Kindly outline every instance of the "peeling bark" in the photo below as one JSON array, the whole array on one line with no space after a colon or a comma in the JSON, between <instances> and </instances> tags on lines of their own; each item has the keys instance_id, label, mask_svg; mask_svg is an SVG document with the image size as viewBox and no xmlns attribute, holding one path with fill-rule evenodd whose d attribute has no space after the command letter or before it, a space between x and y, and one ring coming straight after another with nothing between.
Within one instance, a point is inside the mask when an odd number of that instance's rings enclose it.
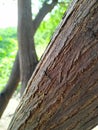
<instances>
[{"instance_id":1,"label":"peeling bark","mask_svg":"<svg viewBox=\"0 0 98 130\"><path fill-rule=\"evenodd\" d=\"M9 126L8 130L90 130L98 124L98 0L74 0L71 6L64 17L59 27L51 41L46 51L38 65L29 82L26 90L19 105L11 122Z\"/></svg>"}]
</instances>

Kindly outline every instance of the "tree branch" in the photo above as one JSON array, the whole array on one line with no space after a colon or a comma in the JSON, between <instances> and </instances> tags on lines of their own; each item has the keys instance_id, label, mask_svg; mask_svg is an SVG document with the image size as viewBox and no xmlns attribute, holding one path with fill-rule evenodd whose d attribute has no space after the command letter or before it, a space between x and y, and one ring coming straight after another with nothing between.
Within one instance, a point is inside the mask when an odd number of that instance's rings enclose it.
<instances>
[{"instance_id":1,"label":"tree branch","mask_svg":"<svg viewBox=\"0 0 98 130\"><path fill-rule=\"evenodd\" d=\"M52 3L50 4L47 3L47 0L43 3L43 5L41 9L40 9L35 19L33 20L34 32L35 34L36 31L43 19L46 15L47 13L51 12L51 11L58 2L58 0L52 0Z\"/></svg>"}]
</instances>

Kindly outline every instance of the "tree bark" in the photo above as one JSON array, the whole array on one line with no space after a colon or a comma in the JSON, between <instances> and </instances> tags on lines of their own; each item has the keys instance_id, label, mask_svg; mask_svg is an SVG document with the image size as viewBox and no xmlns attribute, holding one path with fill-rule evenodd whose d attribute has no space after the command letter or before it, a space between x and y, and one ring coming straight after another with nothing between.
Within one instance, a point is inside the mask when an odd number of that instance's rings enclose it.
<instances>
[{"instance_id":1,"label":"tree bark","mask_svg":"<svg viewBox=\"0 0 98 130\"><path fill-rule=\"evenodd\" d=\"M66 14L63 19L57 31L52 39L50 44L38 65L29 82L26 90L19 105L11 122L9 126L8 130L90 130L98 124L98 0L74 0Z\"/></svg>"}]
</instances>

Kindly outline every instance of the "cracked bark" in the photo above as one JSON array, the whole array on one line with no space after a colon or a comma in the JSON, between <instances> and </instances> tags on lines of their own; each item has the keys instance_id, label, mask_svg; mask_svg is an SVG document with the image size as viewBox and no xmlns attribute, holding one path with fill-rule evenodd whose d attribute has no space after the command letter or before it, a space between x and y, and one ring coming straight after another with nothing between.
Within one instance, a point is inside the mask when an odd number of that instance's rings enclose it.
<instances>
[{"instance_id":1,"label":"cracked bark","mask_svg":"<svg viewBox=\"0 0 98 130\"><path fill-rule=\"evenodd\" d=\"M9 126L8 130L67 130L91 130L94 126L98 125L98 0L74 0L66 14L63 19L57 31L51 41L41 60L38 65L31 78L27 86L27 88L15 113L15 114Z\"/></svg>"}]
</instances>

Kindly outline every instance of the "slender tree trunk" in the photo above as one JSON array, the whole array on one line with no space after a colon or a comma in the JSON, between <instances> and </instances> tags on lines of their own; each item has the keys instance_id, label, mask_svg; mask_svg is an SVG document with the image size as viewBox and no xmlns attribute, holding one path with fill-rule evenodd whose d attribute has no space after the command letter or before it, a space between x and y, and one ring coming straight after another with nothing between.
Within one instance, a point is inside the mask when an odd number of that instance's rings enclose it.
<instances>
[{"instance_id":1,"label":"slender tree trunk","mask_svg":"<svg viewBox=\"0 0 98 130\"><path fill-rule=\"evenodd\" d=\"M0 117L1 117L9 101L9 100L16 89L20 80L20 73L19 64L19 60L18 51L17 54L14 64L12 68L12 72L11 73L7 84L5 88L0 95ZM36 17L35 20L32 21L32 25L31 27L33 31L32 38L34 38L34 35L41 22L47 13L51 11L57 3L59 1L57 0L52 0L52 3L51 4L47 4L46 0L44 1L46 2L44 2L42 7L39 11L39 12ZM25 88L23 87L21 90L21 96L23 92L24 92ZM35 51L35 46L33 49L33 44L32 46L32 50L34 49L34 53ZM10 91L10 96L8 96L9 94L8 95L8 90ZM6 97L7 100L5 102L5 95ZM35 56L33 57L36 57L36 53ZM8 89L7 88L8 85ZM26 36L25 37L26 39Z\"/></svg>"},{"instance_id":2,"label":"slender tree trunk","mask_svg":"<svg viewBox=\"0 0 98 130\"><path fill-rule=\"evenodd\" d=\"M58 0L52 0L52 3L51 4L47 4L47 2L45 1L42 8L40 10L34 21L32 22L31 4L31 0L27 1L28 0L23 1L25 0L19 0L18 3L18 36L19 50L20 66L21 80L22 84L21 91L21 95L22 95L27 85L27 83L31 76L38 62L37 55L35 50L34 39L33 40L34 36L34 35L42 20L47 13L51 11L56 4L57 4ZM32 37L33 34L33 39Z\"/></svg>"},{"instance_id":3,"label":"slender tree trunk","mask_svg":"<svg viewBox=\"0 0 98 130\"><path fill-rule=\"evenodd\" d=\"M31 5L31 0L18 0L18 35L19 51L19 56L20 66L21 82L22 84L21 95L26 87L27 83L31 76L31 75L35 68L38 62L36 53L34 43L32 36L33 32L31 26L32 28L32 22Z\"/></svg>"},{"instance_id":4,"label":"slender tree trunk","mask_svg":"<svg viewBox=\"0 0 98 130\"><path fill-rule=\"evenodd\" d=\"M11 97L14 91L15 91L20 79L19 62L18 53L15 60L13 67L14 66L11 73L10 77L6 86L2 93L0 95L0 116L1 118L2 114L4 111L9 101L9 100Z\"/></svg>"},{"instance_id":5,"label":"slender tree trunk","mask_svg":"<svg viewBox=\"0 0 98 130\"><path fill-rule=\"evenodd\" d=\"M98 124L98 0L74 0L72 4L59 27L58 31L55 34L50 44L38 65L29 82L28 86L18 107L12 120L8 130L91 130L94 126Z\"/></svg>"}]
</instances>

